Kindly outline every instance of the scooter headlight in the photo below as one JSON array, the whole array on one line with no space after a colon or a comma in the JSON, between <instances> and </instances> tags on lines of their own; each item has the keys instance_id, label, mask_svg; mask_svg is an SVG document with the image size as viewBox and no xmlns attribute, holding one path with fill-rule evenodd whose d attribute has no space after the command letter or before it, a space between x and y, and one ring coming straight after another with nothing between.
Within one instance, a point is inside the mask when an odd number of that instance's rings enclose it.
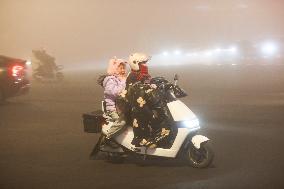
<instances>
[{"instance_id":1,"label":"scooter headlight","mask_svg":"<svg viewBox=\"0 0 284 189\"><path fill-rule=\"evenodd\" d=\"M183 121L182 124L182 126L188 128L188 129L199 128L200 126L199 125L199 121L196 117L196 119Z\"/></svg>"}]
</instances>

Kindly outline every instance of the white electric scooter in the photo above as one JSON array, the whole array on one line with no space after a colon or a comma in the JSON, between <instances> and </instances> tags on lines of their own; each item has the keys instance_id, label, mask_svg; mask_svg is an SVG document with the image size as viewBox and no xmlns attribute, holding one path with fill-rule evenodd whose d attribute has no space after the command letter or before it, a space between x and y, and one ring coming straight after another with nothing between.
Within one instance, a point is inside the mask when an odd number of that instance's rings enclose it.
<instances>
[{"instance_id":1,"label":"white electric scooter","mask_svg":"<svg viewBox=\"0 0 284 189\"><path fill-rule=\"evenodd\" d=\"M205 136L201 135L197 135L197 133L200 128L199 121L195 114L181 101L176 98L181 97L186 95L182 89L177 84L178 78L176 74L174 83L168 90L168 101L167 106L172 117L172 126L176 128L176 135L172 141L170 148L166 148L156 147L158 148L137 147L131 143L134 137L133 129L130 125L117 135L113 137L109 143L102 142L103 134L101 136L93 150L90 157L94 158L99 152L107 152L110 158L114 160L120 160L130 154L141 155L141 157L154 156L173 158L183 158L190 165L197 168L204 168L209 166L213 162L214 154L209 143L210 140ZM102 127L106 120L103 118L104 106L102 105L103 113L98 111L91 114L84 114L83 116L85 132L91 133L107 133L107 131L112 124Z\"/></svg>"}]
</instances>

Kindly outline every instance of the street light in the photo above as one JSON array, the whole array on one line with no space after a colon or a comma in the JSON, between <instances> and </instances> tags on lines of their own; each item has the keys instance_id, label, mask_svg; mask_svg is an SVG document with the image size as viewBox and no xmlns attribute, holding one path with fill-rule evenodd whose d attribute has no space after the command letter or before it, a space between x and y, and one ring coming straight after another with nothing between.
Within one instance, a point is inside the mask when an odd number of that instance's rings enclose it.
<instances>
[{"instance_id":1,"label":"street light","mask_svg":"<svg viewBox=\"0 0 284 189\"><path fill-rule=\"evenodd\" d=\"M162 54L164 55L162 56L168 56L168 52L166 51L165 50Z\"/></svg>"},{"instance_id":2,"label":"street light","mask_svg":"<svg viewBox=\"0 0 284 189\"><path fill-rule=\"evenodd\" d=\"M277 45L275 43L269 42L267 42L261 45L261 52L262 52L264 56L271 56L275 55L278 49Z\"/></svg>"},{"instance_id":3,"label":"street light","mask_svg":"<svg viewBox=\"0 0 284 189\"><path fill-rule=\"evenodd\" d=\"M174 53L176 55L180 55L181 53L181 51L179 50L175 50Z\"/></svg>"}]
</instances>

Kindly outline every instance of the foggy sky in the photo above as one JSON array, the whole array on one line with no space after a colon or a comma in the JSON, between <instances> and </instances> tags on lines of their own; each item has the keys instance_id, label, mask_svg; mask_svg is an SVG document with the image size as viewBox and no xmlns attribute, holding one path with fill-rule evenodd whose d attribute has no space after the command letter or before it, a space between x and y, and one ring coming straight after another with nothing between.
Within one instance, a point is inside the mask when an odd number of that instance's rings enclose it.
<instances>
[{"instance_id":1,"label":"foggy sky","mask_svg":"<svg viewBox=\"0 0 284 189\"><path fill-rule=\"evenodd\" d=\"M283 20L284 16L284 0L0 0L0 54L29 59L32 49L43 47L50 53L56 57L61 64L91 62L97 63L114 55L127 57L131 52L142 51L152 54L168 48L186 48L232 42L242 40L253 40L284 36Z\"/></svg>"}]
</instances>

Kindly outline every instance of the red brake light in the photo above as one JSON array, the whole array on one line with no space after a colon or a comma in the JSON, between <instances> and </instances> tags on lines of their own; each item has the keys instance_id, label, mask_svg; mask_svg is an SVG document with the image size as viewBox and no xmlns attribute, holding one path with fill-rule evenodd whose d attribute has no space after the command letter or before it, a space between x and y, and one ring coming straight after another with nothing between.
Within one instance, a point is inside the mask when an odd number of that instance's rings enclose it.
<instances>
[{"instance_id":1,"label":"red brake light","mask_svg":"<svg viewBox=\"0 0 284 189\"><path fill-rule=\"evenodd\" d=\"M19 65L14 65L12 68L12 76L20 76L22 72L22 70L25 68L23 66Z\"/></svg>"}]
</instances>

